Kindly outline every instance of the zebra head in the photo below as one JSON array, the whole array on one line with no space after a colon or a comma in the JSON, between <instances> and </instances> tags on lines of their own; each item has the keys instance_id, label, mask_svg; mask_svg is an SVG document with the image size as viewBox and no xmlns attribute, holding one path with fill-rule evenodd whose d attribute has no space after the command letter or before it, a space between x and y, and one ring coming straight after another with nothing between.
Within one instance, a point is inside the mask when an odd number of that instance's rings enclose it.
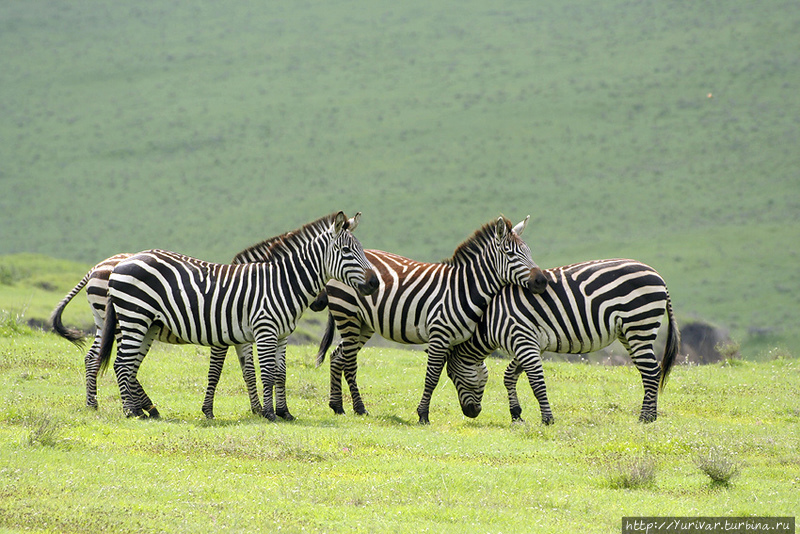
<instances>
[{"instance_id":1,"label":"zebra head","mask_svg":"<svg viewBox=\"0 0 800 534\"><path fill-rule=\"evenodd\" d=\"M458 349L462 345L457 345L447 359L446 366L447 375L455 385L463 414L468 417L475 418L479 415L482 409L481 403L488 377L488 369L483 359L473 359Z\"/></svg>"},{"instance_id":2,"label":"zebra head","mask_svg":"<svg viewBox=\"0 0 800 534\"><path fill-rule=\"evenodd\" d=\"M379 285L378 277L365 255L362 245L352 233L357 226L360 219L361 213L357 213L353 218L348 220L344 213L340 211L336 215L330 229L331 241L325 256L325 267L329 276L356 289L364 295L369 295L375 292Z\"/></svg>"},{"instance_id":3,"label":"zebra head","mask_svg":"<svg viewBox=\"0 0 800 534\"><path fill-rule=\"evenodd\" d=\"M500 277L504 282L527 287L533 293L540 294L546 289L547 280L542 271L534 261L529 246L522 240L521 236L530 218L529 214L525 219L512 228L509 221L502 216L497 219L496 226L497 266L497 271Z\"/></svg>"}]
</instances>

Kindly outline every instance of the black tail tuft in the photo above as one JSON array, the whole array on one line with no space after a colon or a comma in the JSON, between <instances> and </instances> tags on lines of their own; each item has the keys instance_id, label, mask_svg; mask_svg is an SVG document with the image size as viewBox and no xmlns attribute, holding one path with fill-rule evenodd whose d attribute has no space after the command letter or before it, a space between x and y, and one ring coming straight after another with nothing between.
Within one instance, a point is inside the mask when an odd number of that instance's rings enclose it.
<instances>
[{"instance_id":1,"label":"black tail tuft","mask_svg":"<svg viewBox=\"0 0 800 534\"><path fill-rule=\"evenodd\" d=\"M659 390L663 391L669 375L678 355L680 344L680 334L678 326L673 313L671 302L668 294L667 296L668 335L663 358L661 364L661 373L659 386Z\"/></svg>"},{"instance_id":2,"label":"black tail tuft","mask_svg":"<svg viewBox=\"0 0 800 534\"><path fill-rule=\"evenodd\" d=\"M113 305L110 301L106 308L106 315L101 337L100 348L98 358L100 362L99 370L101 375L105 373L111 360L112 350L117 328L118 319Z\"/></svg>"},{"instance_id":3,"label":"black tail tuft","mask_svg":"<svg viewBox=\"0 0 800 534\"><path fill-rule=\"evenodd\" d=\"M333 340L335 328L335 321L330 311L328 315L328 320L324 334L319 347L319 351L316 357L316 366L318 367L323 363L327 351L330 347Z\"/></svg>"},{"instance_id":4,"label":"black tail tuft","mask_svg":"<svg viewBox=\"0 0 800 534\"><path fill-rule=\"evenodd\" d=\"M50 323L55 333L80 347L84 345L86 334L80 330L64 327L62 320L62 313L74 296L85 286L89 279L92 272L90 270L83 278L59 303L50 316Z\"/></svg>"}]
</instances>

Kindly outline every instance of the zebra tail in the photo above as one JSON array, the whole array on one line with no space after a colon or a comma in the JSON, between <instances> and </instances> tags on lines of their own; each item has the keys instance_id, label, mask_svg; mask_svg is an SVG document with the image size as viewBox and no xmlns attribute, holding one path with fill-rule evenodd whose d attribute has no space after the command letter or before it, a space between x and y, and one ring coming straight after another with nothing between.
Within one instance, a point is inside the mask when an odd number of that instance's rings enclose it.
<instances>
[{"instance_id":1,"label":"zebra tail","mask_svg":"<svg viewBox=\"0 0 800 534\"><path fill-rule=\"evenodd\" d=\"M323 363L327 351L330 347L333 340L335 328L335 321L330 311L328 314L328 320L324 334L319 347L319 351L316 357L316 366L318 367Z\"/></svg>"},{"instance_id":2,"label":"zebra tail","mask_svg":"<svg viewBox=\"0 0 800 534\"><path fill-rule=\"evenodd\" d=\"M97 357L100 363L99 370L100 376L104 375L108 367L111 357L113 345L117 328L118 318L114 306L109 302L106 308L106 315L101 337L99 353Z\"/></svg>"},{"instance_id":3,"label":"zebra tail","mask_svg":"<svg viewBox=\"0 0 800 534\"><path fill-rule=\"evenodd\" d=\"M673 311L671 301L667 294L667 312L669 320L667 338L664 355L661 364L661 374L660 378L659 389L663 390L667 382L668 377L678 355L680 344L680 334L676 320Z\"/></svg>"},{"instance_id":4,"label":"zebra tail","mask_svg":"<svg viewBox=\"0 0 800 534\"><path fill-rule=\"evenodd\" d=\"M87 283L92 272L90 270L83 278L59 303L50 316L50 323L55 333L73 343L79 347L83 347L85 340L85 334L79 330L65 327L62 321L62 314L65 308Z\"/></svg>"}]
</instances>

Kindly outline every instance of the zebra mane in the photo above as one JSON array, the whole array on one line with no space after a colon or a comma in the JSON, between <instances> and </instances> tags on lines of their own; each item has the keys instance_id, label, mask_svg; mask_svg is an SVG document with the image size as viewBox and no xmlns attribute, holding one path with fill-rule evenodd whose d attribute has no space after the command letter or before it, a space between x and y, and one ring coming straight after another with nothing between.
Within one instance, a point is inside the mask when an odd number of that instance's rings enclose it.
<instances>
[{"instance_id":1,"label":"zebra mane","mask_svg":"<svg viewBox=\"0 0 800 534\"><path fill-rule=\"evenodd\" d=\"M242 251L235 256L231 263L235 264L270 261L287 256L325 231L332 225L336 214L333 213L306 224L300 228L269 238Z\"/></svg>"},{"instance_id":2,"label":"zebra mane","mask_svg":"<svg viewBox=\"0 0 800 534\"><path fill-rule=\"evenodd\" d=\"M484 250L487 242L495 238L495 229L496 221L484 225L469 238L459 245L451 258L442 262L449 265L461 265L469 263ZM503 216L502 218L509 232L511 232L512 224L510 220Z\"/></svg>"}]
</instances>

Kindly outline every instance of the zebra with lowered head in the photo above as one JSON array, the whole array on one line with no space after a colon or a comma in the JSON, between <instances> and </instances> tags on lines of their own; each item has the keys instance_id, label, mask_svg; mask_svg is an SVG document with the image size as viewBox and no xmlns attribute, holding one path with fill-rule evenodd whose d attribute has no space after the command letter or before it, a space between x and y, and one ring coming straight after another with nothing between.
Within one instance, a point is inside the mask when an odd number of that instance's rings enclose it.
<instances>
[{"instance_id":1,"label":"zebra with lowered head","mask_svg":"<svg viewBox=\"0 0 800 534\"><path fill-rule=\"evenodd\" d=\"M451 259L438 263L419 262L383 251L366 250L367 257L376 270L380 281L378 292L366 298L340 282L332 281L327 285L329 320L317 357L318 365L322 362L333 338L334 322L342 339L330 358L330 374L331 386L329 404L335 413L343 414L341 377L343 372L350 389L354 410L358 415L367 413L356 383L357 353L375 332L387 339L406 344L428 344L427 351L428 360L423 394L417 410L420 424L429 423L429 405L450 348L470 336L492 297L506 284L523 285L538 293L544 290L546 279L532 258L529 246L519 237L527 224L528 218L513 227L508 219L500 217L493 223L485 225L457 248Z\"/></svg>"},{"instance_id":2,"label":"zebra with lowered head","mask_svg":"<svg viewBox=\"0 0 800 534\"><path fill-rule=\"evenodd\" d=\"M488 375L484 360L494 350L501 349L513 357L504 374L512 421L521 421L521 407L515 390L520 373L525 372L539 404L543 424L552 424L554 420L547 396L541 357L541 351L581 354L600 350L618 339L626 349L642 377L644 394L639 420L643 422L655 421L657 417L657 399L659 391L663 389L679 349L680 337L667 288L663 279L653 268L634 260L612 259L584 262L543 271L548 283L544 292L535 294L520 287L506 287L493 299L472 337L454 348L447 363L447 373L456 386L463 413L474 418L481 412L481 402ZM665 351L660 364L655 355L654 344L665 313L668 318Z\"/></svg>"},{"instance_id":3,"label":"zebra with lowered head","mask_svg":"<svg viewBox=\"0 0 800 534\"><path fill-rule=\"evenodd\" d=\"M142 252L118 263L109 277L109 301L100 346L101 370L108 366L116 329L119 328L117 355L114 366L125 413L134 416L144 415L136 395L136 377L138 368L163 324L180 342L219 347L256 343L263 387L263 416L274 421L273 390L278 357L277 350L295 327L297 320L330 279L338 280L367 295L377 290L378 280L344 213L338 212L288 234L270 245L268 262L233 265L213 264L168 251L156 250Z\"/></svg>"}]
</instances>

